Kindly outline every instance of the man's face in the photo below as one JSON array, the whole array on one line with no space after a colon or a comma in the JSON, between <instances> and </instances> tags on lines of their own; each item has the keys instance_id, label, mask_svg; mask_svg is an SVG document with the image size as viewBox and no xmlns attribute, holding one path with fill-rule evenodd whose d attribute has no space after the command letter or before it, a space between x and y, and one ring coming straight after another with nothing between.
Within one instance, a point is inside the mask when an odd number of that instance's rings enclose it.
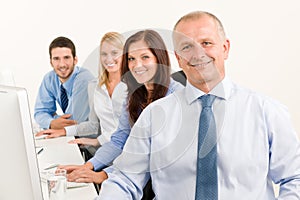
<instances>
[{"instance_id":1,"label":"man's face","mask_svg":"<svg viewBox=\"0 0 300 200\"><path fill-rule=\"evenodd\" d=\"M62 83L66 82L71 75L74 69L74 67L77 63L77 57L73 57L71 50L71 49L64 47L61 48L59 47L55 48L54 47L51 51L51 57L50 62L54 70Z\"/></svg>"},{"instance_id":2,"label":"man's face","mask_svg":"<svg viewBox=\"0 0 300 200\"><path fill-rule=\"evenodd\" d=\"M191 84L205 92L209 91L224 78L225 73L224 66L224 60L227 59L230 43L229 45L229 40L222 38L217 25L213 19L207 16L203 16L197 19L193 19L182 21L178 24L176 30L178 34L175 33L174 38L175 53L179 64L187 76L187 78Z\"/></svg>"}]
</instances>

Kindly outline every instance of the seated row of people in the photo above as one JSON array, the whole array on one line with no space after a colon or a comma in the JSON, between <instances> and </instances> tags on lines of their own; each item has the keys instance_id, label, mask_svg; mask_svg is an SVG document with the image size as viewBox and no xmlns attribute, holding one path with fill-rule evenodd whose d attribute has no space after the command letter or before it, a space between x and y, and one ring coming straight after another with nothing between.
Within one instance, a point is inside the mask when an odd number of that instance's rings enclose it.
<instances>
[{"instance_id":1,"label":"seated row of people","mask_svg":"<svg viewBox=\"0 0 300 200\"><path fill-rule=\"evenodd\" d=\"M100 43L100 61L102 68L102 72L98 79L90 82L88 88L90 112L88 121L58 129L48 129L42 131L36 135L46 134L48 139L61 136L84 136L94 134L101 132L97 139L83 138L79 138L70 142L73 143L96 146L100 146L94 157L89 160L82 166L61 166L59 167L67 169L69 181L84 182L93 182L99 184L108 177L104 169L111 164L114 159L121 153L124 145L130 132L131 128L144 108L149 104L154 101L172 93L176 90L183 88L183 85L175 81L170 77L171 65L168 53L164 42L160 35L154 30L144 30L136 33L127 39L123 49L123 38L121 34L114 32L110 32L104 35ZM124 54L121 50L124 49Z\"/></svg>"},{"instance_id":2,"label":"seated row of people","mask_svg":"<svg viewBox=\"0 0 300 200\"><path fill-rule=\"evenodd\" d=\"M169 56L164 41L156 31L150 30L139 31L128 38L122 49L108 39L102 40L100 46L100 59L103 70L108 72L100 74L99 80L92 82L89 91L91 113L95 118L95 122L88 121L77 124L66 116L56 117L55 111L49 114L57 119L55 123L48 123L50 129L42 131L38 135L46 134L49 138L67 135L87 135L90 131L85 132L82 123L89 123L101 134L96 143L99 147L94 156L83 165L58 166L67 170L69 181L102 183L98 199L152 199L155 193L155 199L208 199L212 200L223 199L275 199L272 182L279 183L281 188L278 199L300 199L298 187L300 178L300 144L285 108L280 104L272 99L243 88L232 82L225 74L225 61L228 57L230 45L220 20L210 12L196 11L183 16L174 26L173 35L175 54L179 64L187 78L186 87L173 80L170 75L171 69ZM113 114L117 108L119 121L112 125L112 130L103 134L99 132L109 124L101 121L101 110L97 108L101 104L95 92L102 84L106 85L104 89L112 103L114 92L121 85L124 93L117 107L107 106ZM58 73L61 80L57 87L68 82L67 77L68 67L54 68ZM80 144L93 144L81 138L72 142ZM68 56L60 55L56 60L69 60ZM59 121L65 123L63 128L56 125ZM58 100L63 108L64 96ZM106 74L108 83L101 82ZM112 75L113 68L120 78ZM118 83L110 85L110 78ZM120 34L114 33L118 37L112 39L121 38ZM102 140L103 135L107 141ZM111 135L110 139L105 135Z\"/></svg>"}]
</instances>

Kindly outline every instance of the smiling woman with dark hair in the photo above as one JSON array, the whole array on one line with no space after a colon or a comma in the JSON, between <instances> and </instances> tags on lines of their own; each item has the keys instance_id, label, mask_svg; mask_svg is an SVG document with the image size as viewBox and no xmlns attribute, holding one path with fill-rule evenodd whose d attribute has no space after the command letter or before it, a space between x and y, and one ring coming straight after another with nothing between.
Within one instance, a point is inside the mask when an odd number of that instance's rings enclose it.
<instances>
[{"instance_id":1,"label":"smiling woman with dark hair","mask_svg":"<svg viewBox=\"0 0 300 200\"><path fill-rule=\"evenodd\" d=\"M157 32L150 30L145 30L137 33L130 37L126 42L124 49L122 68L123 80L127 83L129 95L130 95L128 108L130 115L130 119L134 122L136 121L141 111L150 103L166 95L170 81L170 60L163 40ZM143 64L137 67L139 58L143 60Z\"/></svg>"},{"instance_id":2,"label":"smiling woman with dark hair","mask_svg":"<svg viewBox=\"0 0 300 200\"><path fill-rule=\"evenodd\" d=\"M179 83L170 78L170 71L171 69L170 62L167 50L163 40L159 34L153 30L144 30L136 33L127 39L124 46L122 61L122 80L127 84L128 90L128 97L127 101L124 105L118 128L113 134L110 141L99 148L93 158L83 165L79 166L61 166L61 168L65 168L69 172L68 179L70 181L83 182L91 182L90 179L85 178L88 176L95 176L95 172L102 177L93 182L97 183L101 183L108 177L105 171L96 172L110 165L115 158L120 155L133 125L136 121L144 108L152 102L168 95L179 89L184 87Z\"/></svg>"}]
</instances>

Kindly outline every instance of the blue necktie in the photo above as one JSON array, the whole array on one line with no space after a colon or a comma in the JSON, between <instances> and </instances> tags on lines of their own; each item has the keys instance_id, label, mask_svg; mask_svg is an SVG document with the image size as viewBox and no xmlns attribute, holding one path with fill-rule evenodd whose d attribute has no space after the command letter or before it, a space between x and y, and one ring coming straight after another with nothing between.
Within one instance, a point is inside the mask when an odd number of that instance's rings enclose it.
<instances>
[{"instance_id":1,"label":"blue necktie","mask_svg":"<svg viewBox=\"0 0 300 200\"><path fill-rule=\"evenodd\" d=\"M196 191L195 200L218 200L218 186L217 163L217 146L216 148L217 139L216 126L213 113L211 108L212 104L216 97L212 95L205 95L200 97L202 104L202 110L200 115L198 139L198 147L197 168L196 187Z\"/></svg>"},{"instance_id":2,"label":"blue necktie","mask_svg":"<svg viewBox=\"0 0 300 200\"><path fill-rule=\"evenodd\" d=\"M61 88L61 107L63 112L65 113L65 111L68 105L68 98L65 88L63 86L62 84L60 90Z\"/></svg>"}]
</instances>

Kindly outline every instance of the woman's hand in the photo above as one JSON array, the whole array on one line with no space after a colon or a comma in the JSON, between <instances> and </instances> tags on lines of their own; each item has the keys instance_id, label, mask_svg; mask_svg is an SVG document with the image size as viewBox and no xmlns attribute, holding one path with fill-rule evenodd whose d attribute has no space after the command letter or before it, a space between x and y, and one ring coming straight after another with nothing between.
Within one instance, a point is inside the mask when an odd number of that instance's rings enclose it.
<instances>
[{"instance_id":1,"label":"woman's hand","mask_svg":"<svg viewBox=\"0 0 300 200\"><path fill-rule=\"evenodd\" d=\"M100 146L98 139L86 138L77 138L79 139L75 139L68 142L68 143L73 144L89 145L92 146L96 147Z\"/></svg>"},{"instance_id":2,"label":"woman's hand","mask_svg":"<svg viewBox=\"0 0 300 200\"><path fill-rule=\"evenodd\" d=\"M66 135L66 133L65 129L48 129L46 130L45 130L38 132L35 136L48 135L46 136L47 140L49 138L54 138L64 136Z\"/></svg>"}]
</instances>

